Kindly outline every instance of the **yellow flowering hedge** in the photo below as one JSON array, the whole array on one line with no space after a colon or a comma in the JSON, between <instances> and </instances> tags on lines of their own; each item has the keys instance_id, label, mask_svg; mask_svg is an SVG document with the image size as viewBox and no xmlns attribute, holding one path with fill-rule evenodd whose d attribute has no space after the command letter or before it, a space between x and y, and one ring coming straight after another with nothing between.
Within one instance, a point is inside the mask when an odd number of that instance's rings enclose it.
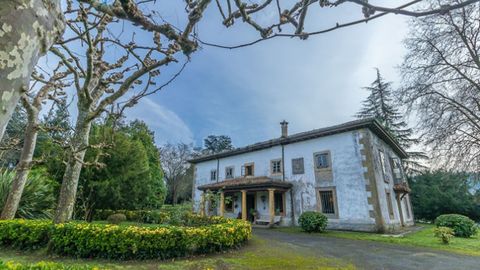
<instances>
[{"instance_id":1,"label":"yellow flowering hedge","mask_svg":"<svg viewBox=\"0 0 480 270\"><path fill-rule=\"evenodd\" d=\"M0 270L100 270L100 268L91 266L70 266L62 264L50 262L44 262L42 261L37 263L31 264L27 264L10 261L4 262L0 260Z\"/></svg>"},{"instance_id":2,"label":"yellow flowering hedge","mask_svg":"<svg viewBox=\"0 0 480 270\"><path fill-rule=\"evenodd\" d=\"M240 220L229 219L218 217L211 217L209 225L192 227L163 225L152 227L128 226L87 223L73 222L54 225L45 221L28 221L24 220L0 221L0 232L4 227L10 231L10 227L21 228L21 231L26 232L31 228L35 231L42 227L47 237L47 242L42 236L37 239L43 241L30 241L34 243L43 243L46 247L47 243L51 251L57 254L88 258L131 259L138 259L157 258L164 259L189 255L210 253L240 246L251 237L251 225L247 222ZM26 247L25 243L17 246L15 238L8 234L0 234L0 242L5 245ZM16 235L19 242L24 243L23 236ZM197 217L201 222L205 222L205 218ZM2 225L8 222L8 226ZM6 235L5 240L2 235Z\"/></svg>"},{"instance_id":3,"label":"yellow flowering hedge","mask_svg":"<svg viewBox=\"0 0 480 270\"><path fill-rule=\"evenodd\" d=\"M35 249L44 247L48 244L50 231L52 228L52 222L48 220L28 220L19 219L15 220L0 220L0 244L6 246L10 246L23 249Z\"/></svg>"}]
</instances>

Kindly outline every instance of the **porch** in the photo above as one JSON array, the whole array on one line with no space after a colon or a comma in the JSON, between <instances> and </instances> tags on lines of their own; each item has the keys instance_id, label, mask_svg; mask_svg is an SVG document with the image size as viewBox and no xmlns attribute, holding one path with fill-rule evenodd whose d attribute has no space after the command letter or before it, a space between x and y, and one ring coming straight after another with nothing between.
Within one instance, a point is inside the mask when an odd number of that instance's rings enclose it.
<instances>
[{"instance_id":1,"label":"porch","mask_svg":"<svg viewBox=\"0 0 480 270\"><path fill-rule=\"evenodd\" d=\"M198 187L199 190L203 191L201 200L200 215L216 215L247 220L255 224L270 226L280 223L282 219L287 213L286 192L292 187L291 183L266 177L242 177L209 184ZM218 205L208 202L207 194L211 193L218 195L219 199Z\"/></svg>"}]
</instances>

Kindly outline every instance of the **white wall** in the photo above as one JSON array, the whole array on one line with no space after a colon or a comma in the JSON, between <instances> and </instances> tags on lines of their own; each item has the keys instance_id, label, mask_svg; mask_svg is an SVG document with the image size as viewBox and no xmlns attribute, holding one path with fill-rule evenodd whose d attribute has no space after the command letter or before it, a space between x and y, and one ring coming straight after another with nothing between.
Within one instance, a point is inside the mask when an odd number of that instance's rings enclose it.
<instances>
[{"instance_id":1,"label":"white wall","mask_svg":"<svg viewBox=\"0 0 480 270\"><path fill-rule=\"evenodd\" d=\"M372 226L375 220L369 217L370 206L368 204L363 173L362 160L360 152L359 135L358 131L353 131L289 144L284 146L285 162L284 166L286 180L293 184L295 219L304 211L317 210L317 202L316 187L335 186L338 205L338 219L331 219L329 223L334 227L342 228L342 224L356 224L360 226ZM219 181L225 180L225 167L234 166L234 177L240 177L242 164L255 162L255 176L270 176L270 160L282 158L282 146L275 146L270 148L220 159L219 164ZM315 179L313 153L330 150L332 163L333 181L316 183ZM196 164L195 203L200 202L200 193L196 187L210 183L210 171L217 168L217 160L212 160ZM304 157L304 174L298 175L292 175L292 158ZM289 223L291 215L291 206L290 191L286 195L286 212L285 223ZM263 206L260 201L260 193L257 197L257 207L262 214ZM268 199L265 213L268 214Z\"/></svg>"},{"instance_id":2,"label":"white wall","mask_svg":"<svg viewBox=\"0 0 480 270\"><path fill-rule=\"evenodd\" d=\"M373 149L374 147L373 156L374 160L375 174L379 196L380 206L382 211L382 215L386 224L392 226L392 228L400 226L400 215L395 193L393 189L394 179L391 166L387 159L390 157L395 158L399 158L397 154L393 150L393 149L377 136L373 132L369 131L370 135L373 140ZM413 224L413 213L411 209L410 198L408 194L402 201L402 212L405 223L409 224ZM384 176L381 167L379 149L383 151L387 160L385 163L386 169L386 173L390 180L388 183L384 181ZM390 218L387 201L386 193L387 189L391 194L394 216L393 220ZM408 217L405 205L409 206L410 213L410 217Z\"/></svg>"}]
</instances>

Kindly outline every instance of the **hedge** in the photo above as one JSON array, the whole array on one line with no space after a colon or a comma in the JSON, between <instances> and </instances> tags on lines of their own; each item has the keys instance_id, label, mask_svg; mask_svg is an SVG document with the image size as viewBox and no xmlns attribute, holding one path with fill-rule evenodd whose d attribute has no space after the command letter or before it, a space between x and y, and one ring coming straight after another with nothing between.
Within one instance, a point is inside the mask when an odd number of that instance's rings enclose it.
<instances>
[{"instance_id":1,"label":"hedge","mask_svg":"<svg viewBox=\"0 0 480 270\"><path fill-rule=\"evenodd\" d=\"M37 263L29 264L21 263L10 261L4 262L0 260L0 270L98 270L102 269L97 267L91 266L70 266L62 264L50 262L44 262L42 261Z\"/></svg>"},{"instance_id":2,"label":"hedge","mask_svg":"<svg viewBox=\"0 0 480 270\"><path fill-rule=\"evenodd\" d=\"M7 246L26 248L39 248L48 246L51 252L61 255L88 258L131 259L141 259L158 258L163 259L221 251L239 246L251 237L251 227L249 223L244 221L218 217L206 218L201 217L197 219L204 223L207 218L211 224L197 227L185 227L164 225L153 227L127 226L73 222L55 225L47 221L25 220L0 221L0 243ZM27 242L21 233L11 233L16 230L29 234ZM30 231L38 233L28 233ZM33 243L30 247L28 243Z\"/></svg>"},{"instance_id":3,"label":"hedge","mask_svg":"<svg viewBox=\"0 0 480 270\"><path fill-rule=\"evenodd\" d=\"M311 211L307 211L303 213L302 213L299 218L299 223L301 227L304 231L309 233L314 232L324 232L327 226L328 222L328 218L323 214L318 212Z\"/></svg>"}]
</instances>

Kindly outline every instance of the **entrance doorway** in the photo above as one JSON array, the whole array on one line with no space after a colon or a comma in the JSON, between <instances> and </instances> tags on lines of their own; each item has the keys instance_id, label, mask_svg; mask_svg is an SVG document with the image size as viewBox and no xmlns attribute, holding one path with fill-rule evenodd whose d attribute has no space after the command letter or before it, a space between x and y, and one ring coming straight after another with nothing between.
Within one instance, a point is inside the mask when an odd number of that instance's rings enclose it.
<instances>
[{"instance_id":1,"label":"entrance doorway","mask_svg":"<svg viewBox=\"0 0 480 270\"><path fill-rule=\"evenodd\" d=\"M255 199L255 194L247 194L246 199L247 218L247 219L252 222L254 221L254 216L251 209L256 210Z\"/></svg>"}]
</instances>

